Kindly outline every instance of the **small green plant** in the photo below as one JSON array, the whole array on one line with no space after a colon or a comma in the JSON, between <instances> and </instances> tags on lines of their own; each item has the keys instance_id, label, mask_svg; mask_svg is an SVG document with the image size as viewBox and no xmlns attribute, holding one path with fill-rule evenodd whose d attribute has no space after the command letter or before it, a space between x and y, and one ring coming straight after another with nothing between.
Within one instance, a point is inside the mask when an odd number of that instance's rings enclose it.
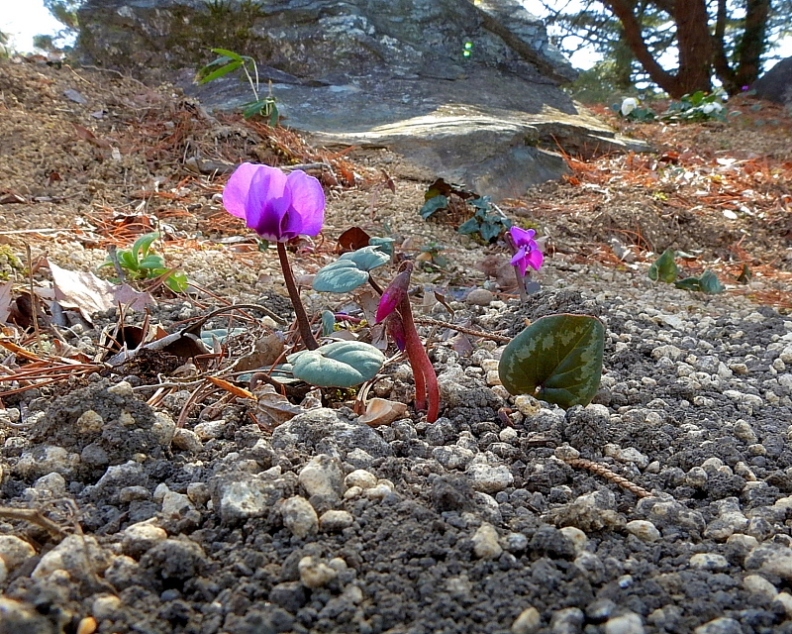
<instances>
[{"instance_id":1,"label":"small green plant","mask_svg":"<svg viewBox=\"0 0 792 634\"><path fill-rule=\"evenodd\" d=\"M722 92L716 91L708 94L701 90L691 94L682 96L681 100L672 102L661 118L666 121L695 122L717 120L724 121L726 112L723 106L723 99Z\"/></svg>"},{"instance_id":2,"label":"small green plant","mask_svg":"<svg viewBox=\"0 0 792 634\"><path fill-rule=\"evenodd\" d=\"M168 269L162 256L152 251L152 245L161 235L157 232L153 232L144 235L137 239L131 249L118 250L115 254L115 258L108 256L102 267L118 265L129 279L136 280L154 279L162 276L167 287L175 292L183 292L187 290L189 283L186 275L182 272Z\"/></svg>"},{"instance_id":3,"label":"small green plant","mask_svg":"<svg viewBox=\"0 0 792 634\"><path fill-rule=\"evenodd\" d=\"M13 272L22 272L23 268L22 262L20 260L14 253L9 245L0 245L0 282L8 281L10 278Z\"/></svg>"},{"instance_id":4,"label":"small green plant","mask_svg":"<svg viewBox=\"0 0 792 634\"><path fill-rule=\"evenodd\" d=\"M706 270L698 277L690 277L679 279L680 270L675 260L676 255L674 249L667 249L650 267L648 275L651 280L672 283L678 288L710 294L717 294L723 292L725 288L715 273L710 270Z\"/></svg>"},{"instance_id":5,"label":"small green plant","mask_svg":"<svg viewBox=\"0 0 792 634\"><path fill-rule=\"evenodd\" d=\"M624 98L621 104L614 104L610 107L627 120L638 122L650 122L656 120L668 122L679 122L726 121L726 111L723 105L723 93L717 90L711 93L700 91L685 95L678 101L672 101L665 112L658 115L654 110L642 104L639 99L632 97Z\"/></svg>"},{"instance_id":6,"label":"small green plant","mask_svg":"<svg viewBox=\"0 0 792 634\"><path fill-rule=\"evenodd\" d=\"M491 200L490 196L482 196L466 189L460 185L446 183L443 179L439 179L430 186L425 194L425 203L420 211L422 218L427 219L440 210L449 209L460 204L472 207L474 211L473 216L457 228L460 233L466 235L479 234L485 243L493 243L500 235L511 228L514 223Z\"/></svg>"},{"instance_id":7,"label":"small green plant","mask_svg":"<svg viewBox=\"0 0 792 634\"><path fill-rule=\"evenodd\" d=\"M272 84L269 82L269 91L267 96L262 97L257 64L253 58L224 48L214 48L210 51L220 56L199 70L196 76L196 82L202 85L218 79L240 69L242 70L254 95L254 101L242 105L242 110L244 118L251 118L255 116L261 116L267 119L270 126L274 127L279 123L280 115L275 99L272 94Z\"/></svg>"}]
</instances>

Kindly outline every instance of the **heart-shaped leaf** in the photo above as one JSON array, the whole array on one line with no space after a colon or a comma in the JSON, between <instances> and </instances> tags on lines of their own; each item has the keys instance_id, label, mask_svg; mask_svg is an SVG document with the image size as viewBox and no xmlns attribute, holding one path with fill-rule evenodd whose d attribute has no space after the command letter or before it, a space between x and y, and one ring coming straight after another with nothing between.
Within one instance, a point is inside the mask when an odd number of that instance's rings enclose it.
<instances>
[{"instance_id":1,"label":"heart-shaped leaf","mask_svg":"<svg viewBox=\"0 0 792 634\"><path fill-rule=\"evenodd\" d=\"M370 246L355 251L343 254L338 260L324 267L316 274L313 284L314 289L321 292L332 292L341 293L351 291L365 283L368 279L370 271L389 262L391 256L374 246Z\"/></svg>"},{"instance_id":2,"label":"heart-shaped leaf","mask_svg":"<svg viewBox=\"0 0 792 634\"><path fill-rule=\"evenodd\" d=\"M314 350L306 350L287 356L287 362L291 364L294 376L312 385L323 387L352 387L374 378L385 362L385 356L375 347L366 343L354 341L342 341L329 344Z\"/></svg>"},{"instance_id":3,"label":"heart-shaped leaf","mask_svg":"<svg viewBox=\"0 0 792 634\"><path fill-rule=\"evenodd\" d=\"M672 249L667 249L650 267L648 275L653 281L662 281L668 283L673 283L677 280L679 273L678 267L675 261L675 251Z\"/></svg>"},{"instance_id":4,"label":"heart-shaped leaf","mask_svg":"<svg viewBox=\"0 0 792 634\"><path fill-rule=\"evenodd\" d=\"M447 197L443 195L436 195L436 196L429 198L423 206L419 213L425 219L427 219L439 210L448 208L449 201Z\"/></svg>"},{"instance_id":5,"label":"heart-shaped leaf","mask_svg":"<svg viewBox=\"0 0 792 634\"><path fill-rule=\"evenodd\" d=\"M686 290L702 292L710 294L716 294L724 292L725 288L715 273L707 269L699 278L693 277L686 278L675 283L676 287Z\"/></svg>"},{"instance_id":6,"label":"heart-shaped leaf","mask_svg":"<svg viewBox=\"0 0 792 634\"><path fill-rule=\"evenodd\" d=\"M508 344L502 355L498 368L500 380L511 394L529 394L535 397L567 408L577 404L588 405L598 390L601 376L604 345L604 327L597 318L584 315L559 314L542 317L524 330Z\"/></svg>"}]
</instances>

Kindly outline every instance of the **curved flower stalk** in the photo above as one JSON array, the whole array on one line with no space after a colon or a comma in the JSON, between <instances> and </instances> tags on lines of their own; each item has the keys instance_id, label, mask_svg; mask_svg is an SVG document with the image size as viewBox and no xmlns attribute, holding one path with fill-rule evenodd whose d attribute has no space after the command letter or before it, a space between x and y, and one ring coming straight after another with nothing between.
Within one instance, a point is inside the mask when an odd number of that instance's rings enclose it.
<instances>
[{"instance_id":1,"label":"curved flower stalk","mask_svg":"<svg viewBox=\"0 0 792 634\"><path fill-rule=\"evenodd\" d=\"M440 396L436 373L418 333L414 322L408 293L413 264L406 261L402 270L383 293L377 312L376 323L386 322L390 333L400 350L406 350L410 364L413 370L416 391L415 402L416 409L421 410L427 408L427 421L431 423L437 420L439 413Z\"/></svg>"},{"instance_id":2,"label":"curved flower stalk","mask_svg":"<svg viewBox=\"0 0 792 634\"><path fill-rule=\"evenodd\" d=\"M286 242L300 235L316 236L323 228L326 201L323 188L317 179L298 170L291 172L288 176L278 168L243 162L230 178L223 193L223 204L229 213L244 220L263 240L276 242L279 258L288 292L295 311L300 334L306 348L314 350L320 347L314 336L304 307L301 301L285 247Z\"/></svg>"}]
</instances>

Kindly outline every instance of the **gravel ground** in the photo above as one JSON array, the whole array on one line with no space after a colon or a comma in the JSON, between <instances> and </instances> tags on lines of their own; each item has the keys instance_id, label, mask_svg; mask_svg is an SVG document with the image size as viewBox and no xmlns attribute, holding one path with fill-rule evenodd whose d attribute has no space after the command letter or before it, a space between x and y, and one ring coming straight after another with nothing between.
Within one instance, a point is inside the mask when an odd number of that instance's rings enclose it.
<instances>
[{"instance_id":1,"label":"gravel ground","mask_svg":"<svg viewBox=\"0 0 792 634\"><path fill-rule=\"evenodd\" d=\"M103 379L54 400L28 393L20 404L29 428L14 427L21 410L10 408L2 421L2 505L38 509L70 528L59 538L26 521L0 521L0 632L19 634L73 632L201 633L337 632L384 633L528 632L632 634L658 632L709 634L792 632L792 541L788 519L792 505L792 454L786 441L792 417L792 318L734 296L703 296L652 283L644 275L566 264L563 271L549 268L545 289L525 303L458 304L454 319L471 319L477 327L518 332L527 320L558 311L599 315L607 327L604 377L594 404L565 410L524 397L511 398L497 382L498 346L484 341L465 357L444 343L432 349L443 395L441 418L433 425L409 417L386 427L369 428L346 409L315 408L267 432L251 424L243 407L231 405L215 416L199 415L180 430L174 424L187 393L179 393L154 412L127 382ZM379 388L382 395L405 398L412 384L408 366L397 366Z\"/></svg>"}]
</instances>

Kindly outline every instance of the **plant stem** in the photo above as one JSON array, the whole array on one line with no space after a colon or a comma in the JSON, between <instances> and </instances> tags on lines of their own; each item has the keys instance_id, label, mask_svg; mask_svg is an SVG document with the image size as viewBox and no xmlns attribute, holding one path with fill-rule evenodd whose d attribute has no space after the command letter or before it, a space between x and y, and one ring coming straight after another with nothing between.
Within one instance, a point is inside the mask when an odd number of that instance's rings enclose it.
<instances>
[{"instance_id":1,"label":"plant stem","mask_svg":"<svg viewBox=\"0 0 792 634\"><path fill-rule=\"evenodd\" d=\"M527 285L526 277L522 275L518 266L513 265L513 269L515 274L518 289L521 301L524 302L528 301ZM518 249L509 233L507 232L504 237L505 241L514 255L518 252Z\"/></svg>"},{"instance_id":2,"label":"plant stem","mask_svg":"<svg viewBox=\"0 0 792 634\"><path fill-rule=\"evenodd\" d=\"M307 349L312 350L319 348L319 344L313 334L307 314L301 300L296 284L287 254L285 244L281 242L277 242L277 248L278 254L286 285L295 313L299 332L304 345Z\"/></svg>"},{"instance_id":3,"label":"plant stem","mask_svg":"<svg viewBox=\"0 0 792 634\"><path fill-rule=\"evenodd\" d=\"M440 401L439 388L435 371L427 352L417 332L410 304L409 295L405 294L399 305L398 309L401 316L404 328L407 354L413 370L416 392L415 403L416 409L422 409L427 406L428 401L427 421L431 423L437 420L439 413L439 405Z\"/></svg>"}]
</instances>

